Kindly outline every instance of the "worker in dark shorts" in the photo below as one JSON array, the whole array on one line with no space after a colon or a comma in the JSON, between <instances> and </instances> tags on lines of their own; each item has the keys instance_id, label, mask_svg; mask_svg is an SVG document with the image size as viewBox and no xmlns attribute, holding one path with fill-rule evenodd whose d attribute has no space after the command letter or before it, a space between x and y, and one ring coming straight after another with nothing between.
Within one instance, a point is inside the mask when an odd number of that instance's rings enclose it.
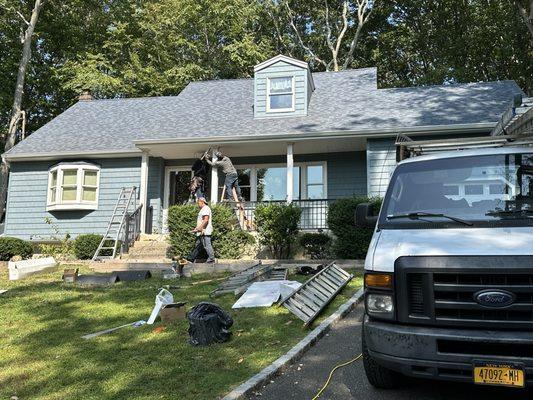
<instances>
[{"instance_id":1,"label":"worker in dark shorts","mask_svg":"<svg viewBox=\"0 0 533 400\"><path fill-rule=\"evenodd\" d=\"M216 157L213 160L208 157L206 157L207 162L213 167L221 167L222 171L225 175L225 186L226 198L230 201L234 200L232 199L233 188L235 188L239 202L243 202L244 200L242 197L240 188L238 184L238 177L237 172L230 158L226 156L220 151L216 151L214 155Z\"/></svg>"}]
</instances>

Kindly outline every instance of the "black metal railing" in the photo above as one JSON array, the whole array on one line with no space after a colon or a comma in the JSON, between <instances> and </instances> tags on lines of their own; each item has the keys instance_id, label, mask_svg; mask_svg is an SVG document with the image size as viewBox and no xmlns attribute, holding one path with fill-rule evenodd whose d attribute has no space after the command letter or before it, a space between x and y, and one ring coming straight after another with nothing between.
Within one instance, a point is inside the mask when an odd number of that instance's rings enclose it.
<instances>
[{"instance_id":1,"label":"black metal railing","mask_svg":"<svg viewBox=\"0 0 533 400\"><path fill-rule=\"evenodd\" d=\"M121 243L121 253L128 253L129 249L139 237L141 232L141 226L142 204L131 213L127 213L126 215L123 233Z\"/></svg>"},{"instance_id":2,"label":"black metal railing","mask_svg":"<svg viewBox=\"0 0 533 400\"><path fill-rule=\"evenodd\" d=\"M329 205L335 200L331 199L308 199L306 200L293 200L292 203L300 207L302 211L299 227L302 230L311 230L328 229L327 220ZM243 203L244 212L248 220L251 221L251 226L255 226L255 210L260 205L276 203L278 204L285 203L285 201L251 201Z\"/></svg>"}]
</instances>

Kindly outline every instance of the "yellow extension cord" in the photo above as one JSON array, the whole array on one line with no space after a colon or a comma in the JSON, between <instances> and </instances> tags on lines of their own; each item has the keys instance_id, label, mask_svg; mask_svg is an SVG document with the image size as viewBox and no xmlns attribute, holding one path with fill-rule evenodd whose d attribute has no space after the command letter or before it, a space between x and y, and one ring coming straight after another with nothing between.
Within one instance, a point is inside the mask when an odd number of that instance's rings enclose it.
<instances>
[{"instance_id":1,"label":"yellow extension cord","mask_svg":"<svg viewBox=\"0 0 533 400\"><path fill-rule=\"evenodd\" d=\"M333 368L329 374L328 378L325 383L315 396L311 399L313 400L317 400L319 397L327 387L328 386L335 371L340 368L344 367L358 360L362 357L362 354L359 354L358 356L344 363L340 364L339 364Z\"/></svg>"}]
</instances>

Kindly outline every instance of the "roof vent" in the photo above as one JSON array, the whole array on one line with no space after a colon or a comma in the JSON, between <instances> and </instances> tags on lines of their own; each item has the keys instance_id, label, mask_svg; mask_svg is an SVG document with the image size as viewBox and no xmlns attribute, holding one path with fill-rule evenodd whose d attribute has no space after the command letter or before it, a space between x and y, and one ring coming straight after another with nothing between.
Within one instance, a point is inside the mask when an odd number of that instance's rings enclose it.
<instances>
[{"instance_id":1,"label":"roof vent","mask_svg":"<svg viewBox=\"0 0 533 400\"><path fill-rule=\"evenodd\" d=\"M79 101L88 101L93 100L93 97L90 89L83 89L80 95L79 96Z\"/></svg>"}]
</instances>

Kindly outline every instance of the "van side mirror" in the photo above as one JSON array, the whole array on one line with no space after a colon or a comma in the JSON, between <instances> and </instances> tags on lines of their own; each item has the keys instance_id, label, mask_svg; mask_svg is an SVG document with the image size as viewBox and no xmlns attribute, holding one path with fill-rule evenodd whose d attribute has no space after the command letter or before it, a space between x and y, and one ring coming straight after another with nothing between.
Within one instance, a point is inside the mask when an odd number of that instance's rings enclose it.
<instances>
[{"instance_id":1,"label":"van side mirror","mask_svg":"<svg viewBox=\"0 0 533 400\"><path fill-rule=\"evenodd\" d=\"M363 227L374 228L377 222L378 216L374 214L373 209L373 205L369 203L361 203L356 206L355 217L355 222L356 226Z\"/></svg>"}]
</instances>

